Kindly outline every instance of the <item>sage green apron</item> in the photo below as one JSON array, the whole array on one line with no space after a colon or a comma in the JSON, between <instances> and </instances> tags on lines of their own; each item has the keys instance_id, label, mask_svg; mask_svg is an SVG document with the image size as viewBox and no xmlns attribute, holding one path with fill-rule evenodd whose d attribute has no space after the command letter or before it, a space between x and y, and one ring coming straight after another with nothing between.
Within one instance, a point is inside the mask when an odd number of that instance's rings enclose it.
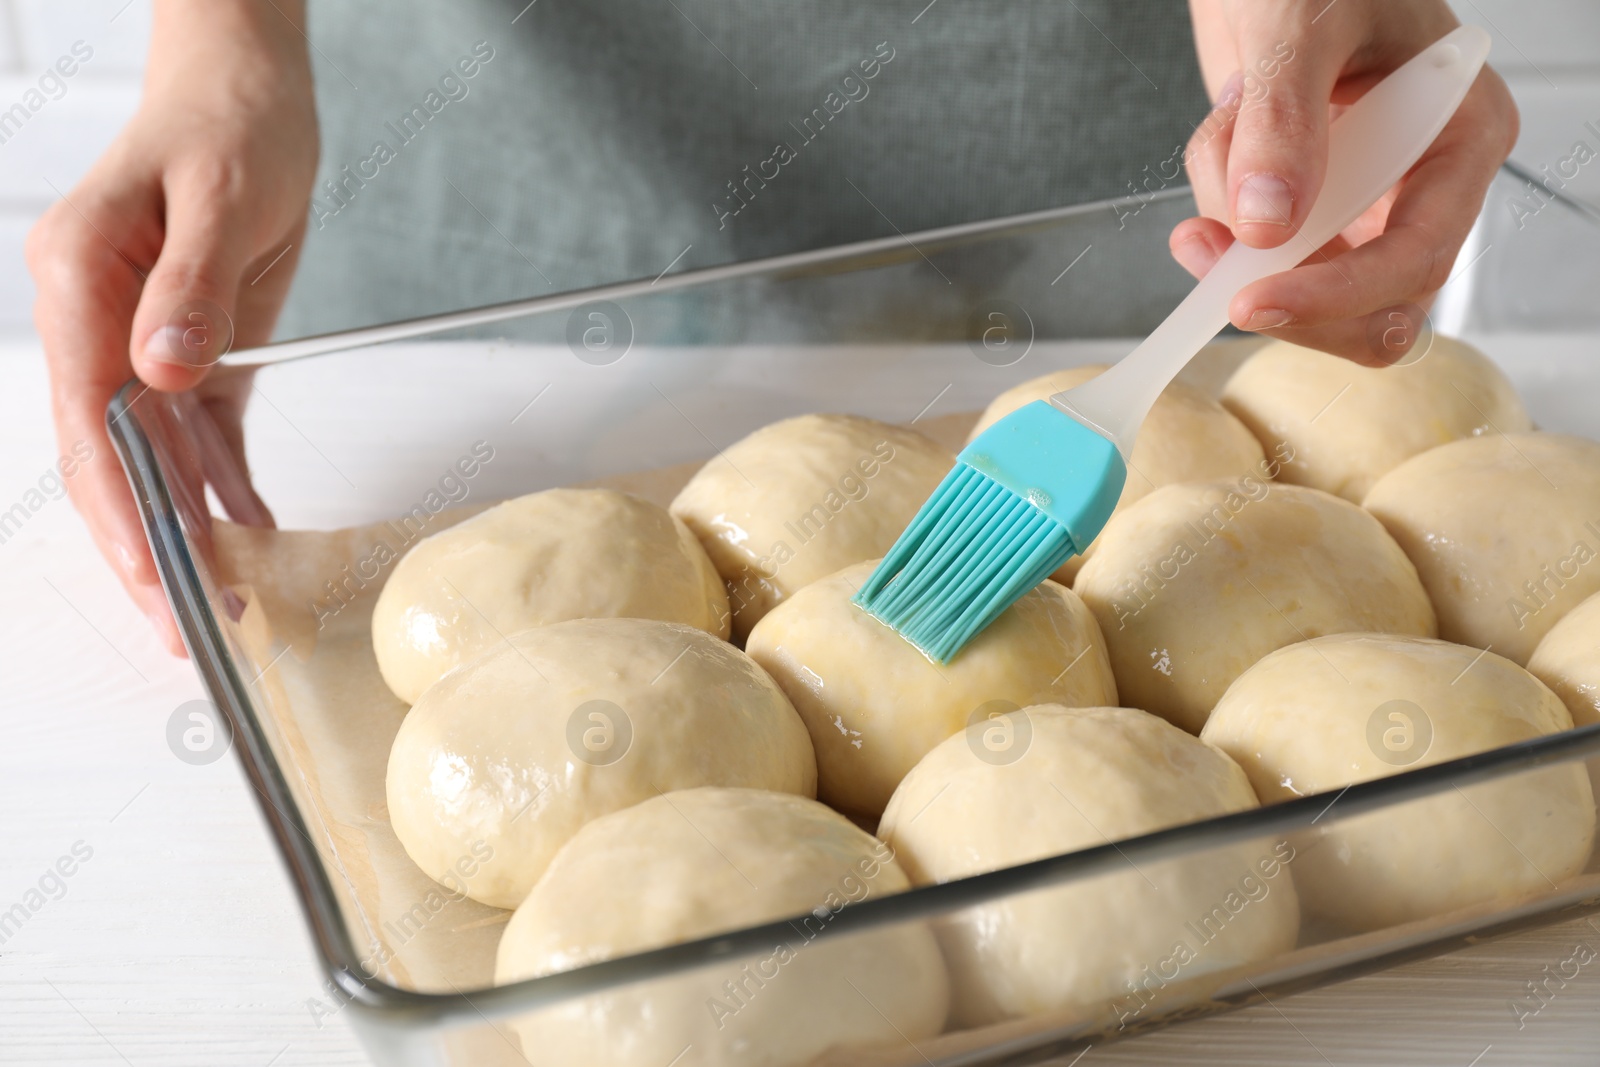
<instances>
[{"instance_id":1,"label":"sage green apron","mask_svg":"<svg viewBox=\"0 0 1600 1067\"><path fill-rule=\"evenodd\" d=\"M1129 194L1147 166L1170 158L1207 110L1184 0L625 0L310 0L310 27L322 137L322 161L299 271L278 335L300 336L616 281Z\"/></svg>"}]
</instances>

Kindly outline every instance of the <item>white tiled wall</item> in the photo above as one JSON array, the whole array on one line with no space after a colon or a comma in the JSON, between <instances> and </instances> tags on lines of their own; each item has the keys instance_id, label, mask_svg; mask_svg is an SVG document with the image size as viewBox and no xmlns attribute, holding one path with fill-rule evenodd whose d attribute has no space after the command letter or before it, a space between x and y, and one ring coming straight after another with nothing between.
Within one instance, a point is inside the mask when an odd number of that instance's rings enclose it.
<instances>
[{"instance_id":1,"label":"white tiled wall","mask_svg":"<svg viewBox=\"0 0 1600 1067\"><path fill-rule=\"evenodd\" d=\"M67 84L67 91L32 115L22 130L0 147L0 335L28 331L33 290L21 260L22 241L33 220L56 198L52 189L69 190L135 109L149 28L151 0L0 0L0 112L15 104L77 40L93 47L94 55ZM1524 131L1515 158L1535 169L1566 154L1590 121L1600 127L1600 0L1451 0L1462 19L1489 27L1496 37L1493 61L1510 81L1524 112ZM1572 190L1600 203L1600 168L1588 167Z\"/></svg>"},{"instance_id":2,"label":"white tiled wall","mask_svg":"<svg viewBox=\"0 0 1600 1067\"><path fill-rule=\"evenodd\" d=\"M1523 82L1529 75L1540 81L1546 74L1559 84L1565 76L1577 75L1592 80L1600 73L1600 4L1592 0L1449 0L1462 22L1479 24L1490 30L1496 41L1491 61L1510 79ZM1410 0L1386 0L1403 4Z\"/></svg>"},{"instance_id":3,"label":"white tiled wall","mask_svg":"<svg viewBox=\"0 0 1600 1067\"><path fill-rule=\"evenodd\" d=\"M0 334L28 331L33 290L22 261L22 242L34 219L57 197L51 187L65 191L75 184L131 114L137 102L144 54L150 31L150 0L0 0L0 113L19 103L78 41L94 53L58 91L47 81L46 102L0 146Z\"/></svg>"},{"instance_id":4,"label":"white tiled wall","mask_svg":"<svg viewBox=\"0 0 1600 1067\"><path fill-rule=\"evenodd\" d=\"M1535 172L1568 156L1580 138L1595 148L1600 135L1585 126L1590 122L1600 131L1600 0L1450 0L1462 20L1487 27L1495 38L1492 61L1510 83L1522 115L1522 131L1513 159ZM1584 167L1566 191L1600 205L1600 167Z\"/></svg>"}]
</instances>

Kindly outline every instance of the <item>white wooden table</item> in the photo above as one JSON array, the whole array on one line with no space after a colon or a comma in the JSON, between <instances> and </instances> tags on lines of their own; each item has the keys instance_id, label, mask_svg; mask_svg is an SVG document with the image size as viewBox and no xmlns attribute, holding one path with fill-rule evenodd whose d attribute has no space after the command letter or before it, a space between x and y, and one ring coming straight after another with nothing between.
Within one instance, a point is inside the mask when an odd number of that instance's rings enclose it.
<instances>
[{"instance_id":1,"label":"white wooden table","mask_svg":"<svg viewBox=\"0 0 1600 1067\"><path fill-rule=\"evenodd\" d=\"M168 658L119 589L66 500L48 500L0 548L0 809L6 822L0 858L0 916L22 903L26 919L0 942L0 1063L223 1067L365 1064L358 1045L321 991L297 904L234 758L196 767L175 759L164 738L168 718L178 705L202 694L188 663ZM1520 935L1453 955L1088 1052L1080 1064L1424 1064L1454 1067L1600 1063L1600 960L1585 967L1519 1029L1511 1005L1583 943L1600 950L1599 920ZM42 365L33 341L0 346L0 512L26 497L55 459ZM45 874L75 847L93 853L58 884Z\"/></svg>"}]
</instances>

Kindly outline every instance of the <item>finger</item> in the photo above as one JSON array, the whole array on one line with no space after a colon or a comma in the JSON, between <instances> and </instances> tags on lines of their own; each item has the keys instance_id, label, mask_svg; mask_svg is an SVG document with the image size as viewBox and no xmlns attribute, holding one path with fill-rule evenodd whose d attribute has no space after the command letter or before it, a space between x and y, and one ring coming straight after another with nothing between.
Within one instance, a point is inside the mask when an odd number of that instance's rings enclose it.
<instances>
[{"instance_id":1,"label":"finger","mask_svg":"<svg viewBox=\"0 0 1600 1067\"><path fill-rule=\"evenodd\" d=\"M1169 239L1169 247L1175 259L1197 278L1204 277L1235 242L1229 227L1214 219L1198 217L1185 220L1177 225ZM1352 246L1341 234L1313 253L1312 259L1328 259L1343 254Z\"/></svg>"},{"instance_id":2,"label":"finger","mask_svg":"<svg viewBox=\"0 0 1600 1067\"><path fill-rule=\"evenodd\" d=\"M1304 220L1321 187L1326 166L1329 101L1340 73L1357 43L1354 29L1361 21L1333 17L1316 24L1314 5L1271 2L1250 4L1248 17L1238 19L1239 55L1246 79L1244 96L1232 138L1228 162L1229 215L1235 237L1253 247L1275 247L1290 239Z\"/></svg>"},{"instance_id":3,"label":"finger","mask_svg":"<svg viewBox=\"0 0 1600 1067\"><path fill-rule=\"evenodd\" d=\"M242 415L253 386L253 369L222 367L213 372L201 391L196 421L197 433L202 439L205 473L228 517L236 522L259 527L274 527L274 518L250 480L242 427ZM248 346L267 343L292 280L304 227L303 216L298 224L247 267L236 301L235 345Z\"/></svg>"},{"instance_id":4,"label":"finger","mask_svg":"<svg viewBox=\"0 0 1600 1067\"><path fill-rule=\"evenodd\" d=\"M160 254L145 284L130 332L132 364L142 379L164 392L191 388L232 344L237 297L244 270L256 254L253 216L241 202L243 180L226 161L211 160L187 169L171 167L164 184L166 230Z\"/></svg>"},{"instance_id":5,"label":"finger","mask_svg":"<svg viewBox=\"0 0 1600 1067\"><path fill-rule=\"evenodd\" d=\"M110 194L99 191L94 173L50 210L29 235L26 253L37 291L33 317L47 360L57 438L61 454L77 461L73 476L66 479L68 490L95 543L132 600L149 619L163 645L176 656L186 654L152 558L136 506L106 430L106 409L113 394L133 375L128 356L128 333L146 274L161 244L154 179L143 180L113 152L101 163L129 177Z\"/></svg>"},{"instance_id":6,"label":"finger","mask_svg":"<svg viewBox=\"0 0 1600 1067\"><path fill-rule=\"evenodd\" d=\"M211 485L226 514L235 522L260 527L275 526L272 515L252 485L243 462L243 439L239 419L243 403L230 395L214 395L203 397L193 392L181 395L179 402L186 405L190 430L194 438L195 450L205 481Z\"/></svg>"},{"instance_id":7,"label":"finger","mask_svg":"<svg viewBox=\"0 0 1600 1067\"><path fill-rule=\"evenodd\" d=\"M181 658L187 658L188 654L163 587L159 584L147 586L129 587L127 591L135 603L151 622L158 639L171 655Z\"/></svg>"},{"instance_id":8,"label":"finger","mask_svg":"<svg viewBox=\"0 0 1600 1067\"><path fill-rule=\"evenodd\" d=\"M1194 131L1185 149L1185 165L1200 213L1215 219L1229 219L1227 193L1227 160L1237 116L1242 101L1243 73L1237 71L1225 83L1213 109Z\"/></svg>"},{"instance_id":9,"label":"finger","mask_svg":"<svg viewBox=\"0 0 1600 1067\"><path fill-rule=\"evenodd\" d=\"M1365 320L1350 319L1315 327L1290 327L1256 331L1267 337L1339 356L1367 365L1374 365L1375 361L1366 347L1367 325Z\"/></svg>"},{"instance_id":10,"label":"finger","mask_svg":"<svg viewBox=\"0 0 1600 1067\"><path fill-rule=\"evenodd\" d=\"M1201 216L1181 221L1169 236L1169 249L1176 260L1197 279L1205 276L1233 243L1232 233L1225 224L1214 218Z\"/></svg>"},{"instance_id":11,"label":"finger","mask_svg":"<svg viewBox=\"0 0 1600 1067\"><path fill-rule=\"evenodd\" d=\"M105 429L106 406L120 381L100 389L83 386L53 389L59 447L64 455L88 456L67 483L70 495L97 546L131 599L147 617L167 649L177 655L185 654L155 565L132 493Z\"/></svg>"},{"instance_id":12,"label":"finger","mask_svg":"<svg viewBox=\"0 0 1600 1067\"><path fill-rule=\"evenodd\" d=\"M1289 324L1306 328L1366 316L1395 305L1418 302L1443 286L1483 203L1489 185L1504 155L1515 119L1507 101L1499 101L1491 83L1484 88L1483 99L1458 113L1402 184L1388 212L1384 232L1349 251L1263 280L1241 290L1230 307L1230 318L1239 325L1253 320L1263 308L1286 311Z\"/></svg>"},{"instance_id":13,"label":"finger","mask_svg":"<svg viewBox=\"0 0 1600 1067\"><path fill-rule=\"evenodd\" d=\"M155 584L157 578L138 515L105 429L105 411L111 397L132 374L127 355L127 335L142 284L143 240L128 225L131 220L150 217L149 197L132 190L106 201L78 190L52 208L29 235L26 255L38 289L33 318L47 357L58 444L63 455L88 456L67 486L75 504L87 521L98 546L124 583L131 587Z\"/></svg>"},{"instance_id":14,"label":"finger","mask_svg":"<svg viewBox=\"0 0 1600 1067\"><path fill-rule=\"evenodd\" d=\"M201 401L211 412L214 422L228 449L240 457L244 456L244 443L242 427L242 416L254 387L255 367L222 367L215 370L198 393Z\"/></svg>"},{"instance_id":15,"label":"finger","mask_svg":"<svg viewBox=\"0 0 1600 1067\"><path fill-rule=\"evenodd\" d=\"M1381 309L1367 316L1341 320L1314 327L1293 327L1263 331L1264 335L1345 358L1362 365L1374 367L1389 366L1401 361L1430 334L1422 305L1409 305Z\"/></svg>"}]
</instances>

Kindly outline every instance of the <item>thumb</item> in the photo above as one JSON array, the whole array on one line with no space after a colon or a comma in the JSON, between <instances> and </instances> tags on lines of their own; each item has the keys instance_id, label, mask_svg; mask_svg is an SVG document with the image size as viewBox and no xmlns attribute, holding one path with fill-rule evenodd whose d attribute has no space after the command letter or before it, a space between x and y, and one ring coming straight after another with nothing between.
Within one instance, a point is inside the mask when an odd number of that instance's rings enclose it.
<instances>
[{"instance_id":1,"label":"thumb","mask_svg":"<svg viewBox=\"0 0 1600 1067\"><path fill-rule=\"evenodd\" d=\"M247 213L223 195L169 183L166 206L166 230L161 252L143 287L130 334L132 364L136 373L152 387L166 391L191 389L233 344L235 304L242 274L252 255Z\"/></svg>"},{"instance_id":2,"label":"thumb","mask_svg":"<svg viewBox=\"0 0 1600 1067\"><path fill-rule=\"evenodd\" d=\"M1249 17L1238 26L1238 49L1244 77L1243 95L1228 158L1229 219L1235 237L1250 247L1276 247L1291 239L1306 217L1320 190L1326 168L1330 97L1351 45L1337 39L1346 32L1340 19L1312 27L1312 10L1303 4L1253 4Z\"/></svg>"}]
</instances>

